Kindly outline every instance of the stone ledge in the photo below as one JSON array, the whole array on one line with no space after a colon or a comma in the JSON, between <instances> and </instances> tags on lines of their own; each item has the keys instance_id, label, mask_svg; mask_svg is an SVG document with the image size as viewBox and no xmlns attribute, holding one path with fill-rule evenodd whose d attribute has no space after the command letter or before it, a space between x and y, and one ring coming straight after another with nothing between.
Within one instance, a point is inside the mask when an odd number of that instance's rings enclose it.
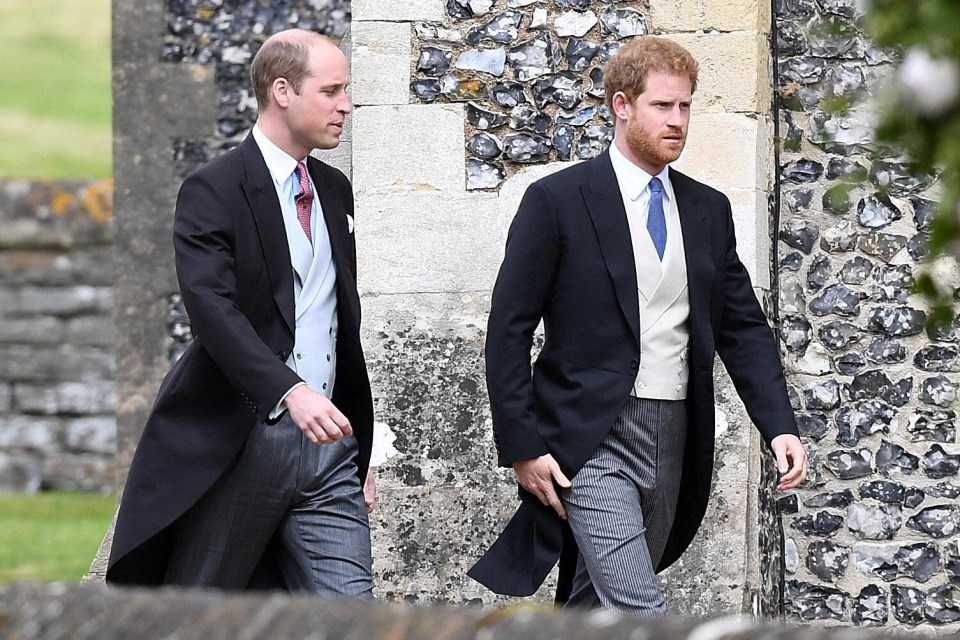
<instances>
[{"instance_id":1,"label":"stone ledge","mask_svg":"<svg viewBox=\"0 0 960 640\"><path fill-rule=\"evenodd\" d=\"M168 589L113 589L55 584L22 584L0 587L0 636L28 640L41 639L102 640L135 638L308 638L367 639L372 638L450 640L576 639L581 640L645 639L670 640L824 640L828 639L863 640L885 636L880 630L757 625L745 619L732 617L703 620L672 618L660 621L625 620L607 612L574 614L527 606L493 609L438 607L415 607L277 594L228 594L212 591ZM921 637L907 634L898 637L906 639Z\"/></svg>"},{"instance_id":2,"label":"stone ledge","mask_svg":"<svg viewBox=\"0 0 960 640\"><path fill-rule=\"evenodd\" d=\"M112 242L115 231L113 216L113 185L112 180L47 182L43 181L2 180L0 187L0 248L54 247L61 248L105 244Z\"/></svg>"}]
</instances>

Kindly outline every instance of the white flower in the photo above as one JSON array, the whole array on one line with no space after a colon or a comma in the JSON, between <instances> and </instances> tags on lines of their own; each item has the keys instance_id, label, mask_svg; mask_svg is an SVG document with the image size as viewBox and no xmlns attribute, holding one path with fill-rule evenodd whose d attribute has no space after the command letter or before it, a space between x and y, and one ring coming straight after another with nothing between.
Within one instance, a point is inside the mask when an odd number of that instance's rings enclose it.
<instances>
[{"instance_id":1,"label":"white flower","mask_svg":"<svg viewBox=\"0 0 960 640\"><path fill-rule=\"evenodd\" d=\"M925 48L915 45L907 53L899 70L897 77L902 96L923 115L934 117L941 115L956 104L960 95L960 71L955 61L948 59L933 59Z\"/></svg>"}]
</instances>

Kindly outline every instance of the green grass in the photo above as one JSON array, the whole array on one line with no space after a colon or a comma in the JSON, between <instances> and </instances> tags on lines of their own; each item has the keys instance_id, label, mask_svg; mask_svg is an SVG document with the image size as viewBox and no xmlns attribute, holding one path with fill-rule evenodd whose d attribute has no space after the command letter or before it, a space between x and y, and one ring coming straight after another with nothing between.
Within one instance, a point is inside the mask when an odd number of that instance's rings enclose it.
<instances>
[{"instance_id":1,"label":"green grass","mask_svg":"<svg viewBox=\"0 0 960 640\"><path fill-rule=\"evenodd\" d=\"M110 177L112 173L110 34L110 0L0 0L0 61L0 177L15 177L57 179Z\"/></svg>"},{"instance_id":2,"label":"green grass","mask_svg":"<svg viewBox=\"0 0 960 640\"><path fill-rule=\"evenodd\" d=\"M45 492L36 495L0 494L0 583L25 580L47 582L57 581L76 582L86 574L115 511L115 497L68 492Z\"/></svg>"}]
</instances>

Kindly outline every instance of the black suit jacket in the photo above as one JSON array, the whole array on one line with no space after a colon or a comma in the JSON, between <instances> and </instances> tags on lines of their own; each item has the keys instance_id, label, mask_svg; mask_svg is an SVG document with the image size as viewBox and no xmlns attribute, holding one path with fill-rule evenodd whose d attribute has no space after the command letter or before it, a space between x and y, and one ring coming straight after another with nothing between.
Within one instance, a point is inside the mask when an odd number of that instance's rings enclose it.
<instances>
[{"instance_id":1,"label":"black suit jacket","mask_svg":"<svg viewBox=\"0 0 960 640\"><path fill-rule=\"evenodd\" d=\"M179 284L195 340L164 379L133 458L118 515L107 575L109 582L159 585L166 570L171 525L237 460L252 427L265 419L282 395L301 379L284 364L294 344L295 308L291 260L281 211L274 184L256 142L249 136L237 147L187 177L179 192L174 223L174 244ZM337 272L338 337L336 383L332 401L349 419L359 444L358 465L361 479L365 476L371 450L373 415L370 387L360 342L360 305L356 285L356 256L354 236L349 232L347 216L354 214L351 184L341 172L311 157L307 164L320 199Z\"/></svg>"},{"instance_id":2,"label":"black suit jacket","mask_svg":"<svg viewBox=\"0 0 960 640\"><path fill-rule=\"evenodd\" d=\"M499 463L504 466L550 452L566 475L572 479L608 433L632 390L641 358L637 271L625 210L608 152L596 158L560 171L529 186L509 231L504 260L493 292L486 346L486 371ZM780 434L797 434L776 344L737 252L730 203L723 194L671 169L670 176L679 209L688 279L690 376L687 396L689 424L678 511L658 571L676 561L694 537L705 512L711 484L714 443L714 358L719 353L752 419L767 442ZM497 541L468 573L497 593L528 596L537 590L564 550L558 599L564 600L577 550L555 512L521 489L521 506ZM530 374L530 356L533 334L542 317L545 342Z\"/></svg>"}]
</instances>

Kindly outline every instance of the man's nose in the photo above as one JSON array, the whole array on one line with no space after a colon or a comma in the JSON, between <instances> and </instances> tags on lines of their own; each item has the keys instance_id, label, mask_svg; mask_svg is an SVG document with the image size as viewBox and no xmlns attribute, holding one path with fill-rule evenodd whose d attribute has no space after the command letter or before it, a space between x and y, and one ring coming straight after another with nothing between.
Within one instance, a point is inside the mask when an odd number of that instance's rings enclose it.
<instances>
[{"instance_id":1,"label":"man's nose","mask_svg":"<svg viewBox=\"0 0 960 640\"><path fill-rule=\"evenodd\" d=\"M342 113L346 114L352 112L352 104L349 96L345 90L342 94L340 102L337 106L337 110Z\"/></svg>"}]
</instances>

